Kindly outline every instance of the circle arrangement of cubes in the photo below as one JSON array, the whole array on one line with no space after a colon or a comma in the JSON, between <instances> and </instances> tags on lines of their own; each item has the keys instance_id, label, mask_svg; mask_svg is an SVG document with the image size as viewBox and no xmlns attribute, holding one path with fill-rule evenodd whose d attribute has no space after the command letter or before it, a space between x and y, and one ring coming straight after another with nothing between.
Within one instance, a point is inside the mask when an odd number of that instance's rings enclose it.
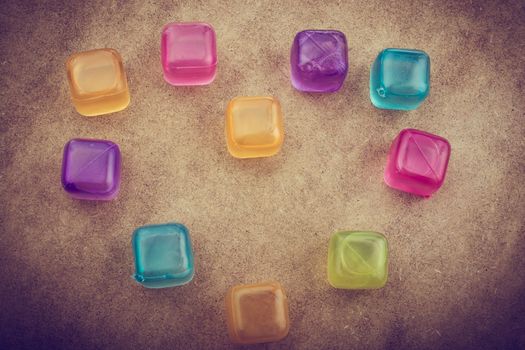
<instances>
[{"instance_id":1,"label":"circle arrangement of cubes","mask_svg":"<svg viewBox=\"0 0 525 350\"><path fill-rule=\"evenodd\" d=\"M119 192L120 184L121 162L121 155L118 145L110 141L105 140L85 139L73 139L66 143L64 148L61 179L62 185L66 192L72 197L77 199L94 200L110 200L115 198Z\"/></svg>"},{"instance_id":2,"label":"circle arrangement of cubes","mask_svg":"<svg viewBox=\"0 0 525 350\"><path fill-rule=\"evenodd\" d=\"M240 285L232 287L228 292L225 299L226 305L226 312L228 331L230 339L233 343L242 344L250 344L271 342L278 341L286 337L289 331L289 320L287 299L283 289L279 283L275 282L269 282L260 284L246 285Z\"/></svg>"},{"instance_id":3,"label":"circle arrangement of cubes","mask_svg":"<svg viewBox=\"0 0 525 350\"><path fill-rule=\"evenodd\" d=\"M390 48L381 51L372 65L370 77L370 98L372 103L375 107L383 109L404 110L415 110L425 100L429 93L430 89L430 57L424 52L419 50L399 49Z\"/></svg>"},{"instance_id":4,"label":"circle arrangement of cubes","mask_svg":"<svg viewBox=\"0 0 525 350\"><path fill-rule=\"evenodd\" d=\"M132 237L132 243L135 260L136 271L134 277L136 281L148 288L161 288L177 286L185 284L192 280L194 273L194 262L192 248L188 230L184 225L177 223L167 223L169 224L142 226L135 230Z\"/></svg>"},{"instance_id":5,"label":"circle arrangement of cubes","mask_svg":"<svg viewBox=\"0 0 525 350\"><path fill-rule=\"evenodd\" d=\"M306 30L300 32L296 35L292 45L290 60L291 68L291 78L292 84L297 90L307 92L335 92L341 88L348 72L348 54L347 41L345 36L342 32L335 30Z\"/></svg>"},{"instance_id":6,"label":"circle arrangement of cubes","mask_svg":"<svg viewBox=\"0 0 525 350\"><path fill-rule=\"evenodd\" d=\"M385 236L379 233L373 232L348 231L334 233L330 239L328 257L328 279L330 284L335 288L348 289L375 289L383 287L386 283L388 274L388 245Z\"/></svg>"},{"instance_id":7,"label":"circle arrangement of cubes","mask_svg":"<svg viewBox=\"0 0 525 350\"><path fill-rule=\"evenodd\" d=\"M194 258L188 229L179 222L139 227L132 234L132 245L135 262L135 280L146 288L161 288L179 286L190 282L194 275ZM239 344L252 344L278 341L287 336L290 326L287 298L281 285L276 282L233 286L225 297L228 333L232 342ZM126 108L130 100L127 80L120 55L114 49L97 49L71 55L66 64L73 105L80 114L90 116L112 113ZM437 191L443 184L451 151L450 144L442 137L414 129L405 129L400 132L391 145L383 180L392 188L427 197ZM384 287L388 277L388 244L384 235L376 232L358 231L343 231L332 234L329 242L327 270L329 283L335 288L350 289L374 289ZM161 37L161 60L164 78L169 84L177 86L209 84L215 79L217 66L217 48L215 31L211 25L198 22L168 23L163 27ZM341 89L348 72L348 49L346 36L338 30L305 30L295 34L290 57L292 84L297 90L307 92L333 92ZM370 75L370 97L373 105L381 109L414 110L426 99L430 88L430 59L424 51L404 49L384 49L372 64ZM111 141L87 139L72 139L65 145L62 169L62 184L66 192L76 199L107 200L115 198L119 191L121 159L119 147ZM229 102L226 112L225 131L228 150L236 158L270 157L280 151L284 138L283 118L279 101L275 97L236 97Z\"/></svg>"},{"instance_id":8,"label":"circle arrangement of cubes","mask_svg":"<svg viewBox=\"0 0 525 350\"><path fill-rule=\"evenodd\" d=\"M451 151L451 146L447 140L439 136L415 129L405 129L400 132L393 142L390 149L384 175L384 180L387 185L395 189L422 196L429 197L441 187L444 181Z\"/></svg>"},{"instance_id":9,"label":"circle arrangement of cubes","mask_svg":"<svg viewBox=\"0 0 525 350\"><path fill-rule=\"evenodd\" d=\"M70 56L66 63L68 80L70 86L72 101L79 114L86 116L95 116L119 111L125 109L128 105L130 101L130 97L126 75L120 54L116 50L104 48L106 49L98 49L77 53Z\"/></svg>"},{"instance_id":10,"label":"circle arrangement of cubes","mask_svg":"<svg viewBox=\"0 0 525 350\"><path fill-rule=\"evenodd\" d=\"M270 97L238 97L231 100L227 108L226 115L225 130L228 150L233 157L240 158L247 158L266 157L274 155L280 151L284 138L284 133L283 118L280 105L277 99Z\"/></svg>"},{"instance_id":11,"label":"circle arrangement of cubes","mask_svg":"<svg viewBox=\"0 0 525 350\"><path fill-rule=\"evenodd\" d=\"M214 80L216 73L217 59L216 36L214 29L211 25L204 23L195 23L171 23L164 26L161 37L161 61L164 74L164 78L169 84L177 86L194 85L205 85L209 84Z\"/></svg>"}]
</instances>

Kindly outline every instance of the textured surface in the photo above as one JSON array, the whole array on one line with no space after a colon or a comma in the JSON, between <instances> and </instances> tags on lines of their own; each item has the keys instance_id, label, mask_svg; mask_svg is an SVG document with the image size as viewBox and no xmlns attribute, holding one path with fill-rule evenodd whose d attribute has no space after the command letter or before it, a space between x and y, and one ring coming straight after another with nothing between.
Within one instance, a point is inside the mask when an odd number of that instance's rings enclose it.
<instances>
[{"instance_id":1,"label":"textured surface","mask_svg":"<svg viewBox=\"0 0 525 350\"><path fill-rule=\"evenodd\" d=\"M447 1L390 3L368 0L345 4L334 1L261 3L201 1L115 2L4 2L0 8L0 224L0 264L1 284L0 342L12 348L211 349L231 348L225 324L224 295L230 286L269 280L279 280L288 295L291 329L283 342L259 349L504 348L525 343L525 272L524 101L525 14L522 2L465 2ZM132 100L127 110L106 117L86 118L77 114L71 104L64 63L71 53L105 46L117 49L124 59ZM195 279L183 287L150 291L133 282L132 232L139 225L179 221L190 229L195 256ZM389 145L400 130L411 126L446 137L453 147L445 184L431 200L425 200L389 189L382 180ZM106 138L120 144L123 162L121 191L116 201L102 203L70 200L59 184L63 144L73 137ZM338 229L369 230L385 233L390 245L390 267L388 284L382 290L357 292L332 289L326 281L326 261L329 236ZM176 89L163 81L159 45L161 27L166 23L179 20L211 22L218 35L219 74L210 86ZM428 53L432 61L432 91L418 110L406 113L376 110L369 101L369 67L384 47L418 47ZM340 92L313 96L296 91L289 81L289 48L296 32L308 28L335 28L347 34L350 52L349 74ZM231 97L274 94L282 103L287 138L279 155L265 159L237 160L229 155L224 140L224 111Z\"/></svg>"}]
</instances>

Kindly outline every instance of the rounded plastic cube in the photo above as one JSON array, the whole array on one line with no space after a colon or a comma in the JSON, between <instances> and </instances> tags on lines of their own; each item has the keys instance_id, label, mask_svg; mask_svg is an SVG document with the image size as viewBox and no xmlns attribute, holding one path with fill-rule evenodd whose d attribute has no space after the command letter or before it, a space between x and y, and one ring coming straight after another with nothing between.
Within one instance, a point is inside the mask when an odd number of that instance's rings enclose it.
<instances>
[{"instance_id":1,"label":"rounded plastic cube","mask_svg":"<svg viewBox=\"0 0 525 350\"><path fill-rule=\"evenodd\" d=\"M164 26L161 37L161 61L163 69L164 78L169 84L177 86L196 85L206 85L210 83L214 80L216 73L217 59L216 36L215 32L211 25L204 23L171 23Z\"/></svg>"},{"instance_id":2,"label":"rounded plastic cube","mask_svg":"<svg viewBox=\"0 0 525 350\"><path fill-rule=\"evenodd\" d=\"M334 233L329 241L328 264L328 280L331 285L336 288L347 289L375 289L383 287L387 281L388 271L388 247L386 238L380 233L372 232L348 231Z\"/></svg>"},{"instance_id":3,"label":"rounded plastic cube","mask_svg":"<svg viewBox=\"0 0 525 350\"><path fill-rule=\"evenodd\" d=\"M77 111L84 116L95 116L119 111L125 109L128 105L130 101L130 97L127 80L121 57L116 50L106 48L87 51L74 54L70 56L66 63L68 80L70 86L72 101Z\"/></svg>"},{"instance_id":4,"label":"rounded plastic cube","mask_svg":"<svg viewBox=\"0 0 525 350\"><path fill-rule=\"evenodd\" d=\"M230 289L226 297L226 312L228 331L230 339L233 343L242 344L249 344L275 342L280 340L287 336L290 327L289 322L287 299L283 289L279 283L275 282L269 282L265 283L248 285L239 285Z\"/></svg>"},{"instance_id":5,"label":"rounded plastic cube","mask_svg":"<svg viewBox=\"0 0 525 350\"><path fill-rule=\"evenodd\" d=\"M292 84L297 90L307 92L333 92L340 89L346 77L348 69L348 54L347 41L345 36L342 32L335 30L306 30L300 32L296 35L292 45L290 62L291 62L291 78Z\"/></svg>"},{"instance_id":6,"label":"rounded plastic cube","mask_svg":"<svg viewBox=\"0 0 525 350\"><path fill-rule=\"evenodd\" d=\"M121 155L118 145L110 141L105 140L83 139L72 139L64 147L61 181L64 189L70 196L77 199L96 200L109 200L113 199L118 195L120 184Z\"/></svg>"},{"instance_id":7,"label":"rounded plastic cube","mask_svg":"<svg viewBox=\"0 0 525 350\"><path fill-rule=\"evenodd\" d=\"M429 197L441 187L444 181L450 156L451 147L448 141L442 137L418 130L412 129L405 129L400 132L393 142L390 149L384 174L384 180L388 186L403 191L422 196Z\"/></svg>"},{"instance_id":8,"label":"rounded plastic cube","mask_svg":"<svg viewBox=\"0 0 525 350\"><path fill-rule=\"evenodd\" d=\"M371 68L370 81L370 97L372 103L376 108L398 110L413 110L419 107L429 94L430 86L430 60L428 55L424 52L419 50L399 49L390 48L384 50L378 55Z\"/></svg>"},{"instance_id":9,"label":"rounded plastic cube","mask_svg":"<svg viewBox=\"0 0 525 350\"><path fill-rule=\"evenodd\" d=\"M270 97L237 97L230 101L226 113L226 117L225 130L228 149L231 155L237 158L247 158L266 157L274 155L280 151L284 138L284 132L283 119L280 104L277 99Z\"/></svg>"},{"instance_id":10,"label":"rounded plastic cube","mask_svg":"<svg viewBox=\"0 0 525 350\"><path fill-rule=\"evenodd\" d=\"M132 243L135 261L136 271L134 277L137 282L148 288L161 288L179 286L187 283L192 280L194 273L194 266L192 248L188 230L184 225L176 223L170 223L166 224L144 226L135 230L132 237Z\"/></svg>"}]
</instances>

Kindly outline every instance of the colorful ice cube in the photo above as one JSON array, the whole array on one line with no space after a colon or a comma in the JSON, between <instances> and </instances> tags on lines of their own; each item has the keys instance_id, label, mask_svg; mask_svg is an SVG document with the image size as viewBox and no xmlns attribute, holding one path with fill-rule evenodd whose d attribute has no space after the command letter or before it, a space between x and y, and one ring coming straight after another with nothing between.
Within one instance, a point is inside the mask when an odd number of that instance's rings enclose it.
<instances>
[{"instance_id":1,"label":"colorful ice cube","mask_svg":"<svg viewBox=\"0 0 525 350\"><path fill-rule=\"evenodd\" d=\"M63 188L74 198L92 200L110 200L116 197L118 193L120 184L121 155L118 145L110 141L89 139L72 139L65 146L63 156L62 173L61 180Z\"/></svg>"},{"instance_id":2,"label":"colorful ice cube","mask_svg":"<svg viewBox=\"0 0 525 350\"><path fill-rule=\"evenodd\" d=\"M331 238L329 243L328 262L328 280L331 285L336 288L347 289L375 289L383 287L387 281L388 269L388 247L386 238L381 233L361 231L344 231L334 233Z\"/></svg>"},{"instance_id":3,"label":"colorful ice cube","mask_svg":"<svg viewBox=\"0 0 525 350\"><path fill-rule=\"evenodd\" d=\"M451 147L448 141L442 137L418 130L412 129L405 129L400 132L393 142L390 149L384 174L384 179L387 185L396 189L422 196L429 197L441 187L444 181L450 156Z\"/></svg>"},{"instance_id":4,"label":"colorful ice cube","mask_svg":"<svg viewBox=\"0 0 525 350\"><path fill-rule=\"evenodd\" d=\"M283 119L280 104L277 99L270 97L238 97L231 100L227 108L226 115L226 137L228 149L232 156L239 158L246 158L265 157L275 155L280 149L283 143L284 135Z\"/></svg>"},{"instance_id":5,"label":"colorful ice cube","mask_svg":"<svg viewBox=\"0 0 525 350\"><path fill-rule=\"evenodd\" d=\"M370 77L370 96L372 104L377 108L399 110L415 110L425 100L430 90L430 60L428 55L424 52L419 50L399 49L390 48L381 51L372 65Z\"/></svg>"},{"instance_id":6,"label":"colorful ice cube","mask_svg":"<svg viewBox=\"0 0 525 350\"><path fill-rule=\"evenodd\" d=\"M148 288L160 288L177 286L185 284L192 280L194 273L194 262L192 248L188 230L184 225L177 223L167 223L169 224L153 225L140 227L134 231L132 238L132 243L135 261L136 271L134 277L137 282Z\"/></svg>"},{"instance_id":7,"label":"colorful ice cube","mask_svg":"<svg viewBox=\"0 0 525 350\"><path fill-rule=\"evenodd\" d=\"M292 85L298 90L306 92L333 92L340 89L346 77L348 69L348 54L347 41L345 36L342 32L335 30L305 30L296 34L291 51L291 77Z\"/></svg>"},{"instance_id":8,"label":"colorful ice cube","mask_svg":"<svg viewBox=\"0 0 525 350\"><path fill-rule=\"evenodd\" d=\"M84 116L95 116L119 111L125 109L128 105L130 101L130 97L127 80L121 57L118 52L112 49L105 48L87 51L74 54L70 56L66 63L68 80L70 86L72 101L77 111Z\"/></svg>"},{"instance_id":9,"label":"colorful ice cube","mask_svg":"<svg viewBox=\"0 0 525 350\"><path fill-rule=\"evenodd\" d=\"M279 283L275 282L269 282L260 284L246 285L239 285L230 289L226 297L226 312L228 331L230 339L233 343L242 344L250 344L271 342L275 342L280 340L287 336L290 325L288 313L288 305L286 296L283 289Z\"/></svg>"},{"instance_id":10,"label":"colorful ice cube","mask_svg":"<svg viewBox=\"0 0 525 350\"><path fill-rule=\"evenodd\" d=\"M164 78L169 84L177 86L194 85L206 85L210 83L214 80L216 73L217 59L216 36L215 32L211 25L205 23L189 22L187 23L171 23L164 26L161 37L161 61L164 74Z\"/></svg>"}]
</instances>

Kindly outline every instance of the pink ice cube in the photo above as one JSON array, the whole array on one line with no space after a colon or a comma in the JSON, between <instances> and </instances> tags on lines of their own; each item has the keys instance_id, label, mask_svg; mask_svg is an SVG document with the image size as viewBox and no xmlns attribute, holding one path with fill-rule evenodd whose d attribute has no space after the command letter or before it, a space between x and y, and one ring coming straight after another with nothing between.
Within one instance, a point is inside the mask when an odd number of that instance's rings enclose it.
<instances>
[{"instance_id":1,"label":"pink ice cube","mask_svg":"<svg viewBox=\"0 0 525 350\"><path fill-rule=\"evenodd\" d=\"M394 140L391 146L384 175L384 179L387 185L396 189L422 196L429 197L441 187L444 181L450 155L451 149L449 142L445 139L439 136L422 131L413 129L403 129Z\"/></svg>"},{"instance_id":2,"label":"pink ice cube","mask_svg":"<svg viewBox=\"0 0 525 350\"><path fill-rule=\"evenodd\" d=\"M169 84L178 86L183 85L207 85L215 79L217 60L216 35L211 25L204 23L192 23L172 23L165 25L162 31L161 42L161 60L165 79Z\"/></svg>"}]
</instances>

